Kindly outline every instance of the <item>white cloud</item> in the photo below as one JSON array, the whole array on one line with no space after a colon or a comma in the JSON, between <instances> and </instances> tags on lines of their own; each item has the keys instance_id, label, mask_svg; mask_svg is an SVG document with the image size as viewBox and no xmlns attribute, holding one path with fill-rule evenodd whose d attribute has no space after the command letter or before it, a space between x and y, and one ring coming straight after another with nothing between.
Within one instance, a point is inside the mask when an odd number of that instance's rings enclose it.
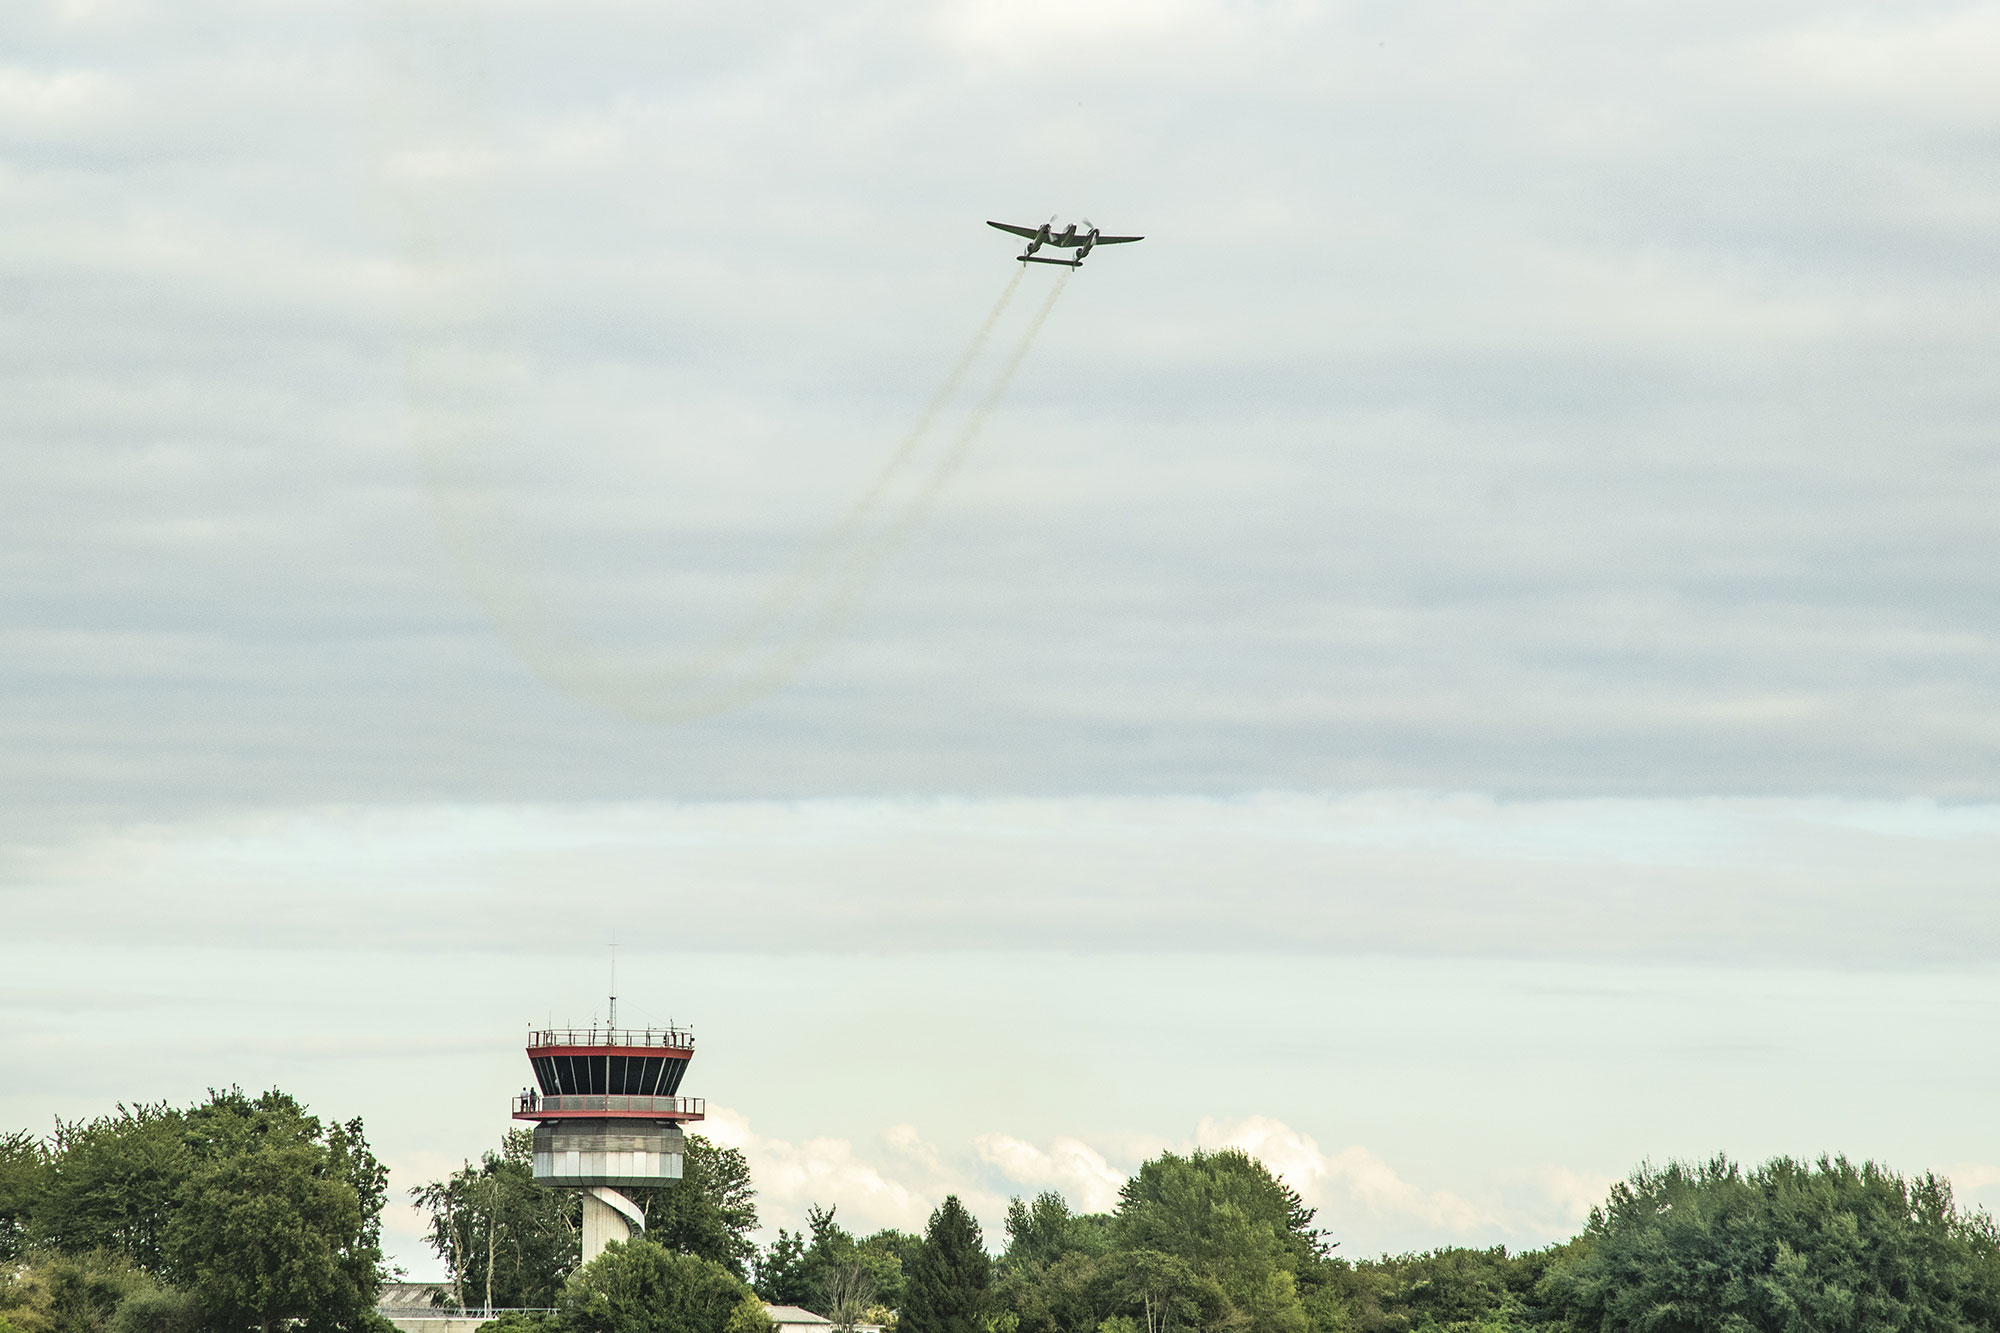
<instances>
[{"instance_id":1,"label":"white cloud","mask_svg":"<svg viewBox=\"0 0 2000 1333\"><path fill-rule=\"evenodd\" d=\"M1504 1180L1504 1192L1510 1202L1519 1199L1514 1211L1528 1217L1550 1240L1574 1234L1587 1220L1592 1209L1605 1203L1612 1185L1620 1178L1608 1174L1579 1171L1568 1167L1547 1165L1519 1171Z\"/></svg>"},{"instance_id":2,"label":"white cloud","mask_svg":"<svg viewBox=\"0 0 2000 1333\"><path fill-rule=\"evenodd\" d=\"M1065 1196L1076 1210L1095 1212L1112 1211L1117 1205L1120 1188L1128 1177L1126 1172L1112 1168L1101 1152L1075 1138L1057 1138L1044 1148L1006 1134L991 1133L978 1136L973 1142L980 1159L1000 1172L1010 1184L1018 1184L1024 1193L1053 1189Z\"/></svg>"},{"instance_id":3,"label":"white cloud","mask_svg":"<svg viewBox=\"0 0 2000 1333\"><path fill-rule=\"evenodd\" d=\"M756 1134L745 1116L725 1109L711 1109L700 1131L723 1145L743 1150L759 1194L760 1214L767 1236L780 1227L801 1229L809 1205L837 1208L840 1223L860 1235L885 1227L919 1232L934 1207L949 1190L936 1188L946 1173L909 1126L892 1126L883 1137L888 1151L872 1160L857 1151L852 1143L838 1138L815 1138L797 1144Z\"/></svg>"},{"instance_id":4,"label":"white cloud","mask_svg":"<svg viewBox=\"0 0 2000 1333\"><path fill-rule=\"evenodd\" d=\"M1518 1172L1507 1205L1478 1203L1454 1191L1417 1187L1370 1149L1356 1144L1328 1152L1311 1136L1275 1118L1202 1119L1191 1138L1177 1143L1119 1138L1096 1144L1074 1136L1055 1136L1042 1144L1001 1132L979 1133L963 1144L938 1147L908 1125L890 1126L873 1151L842 1139L816 1139L796 1144L758 1135L739 1112L713 1110L703 1132L746 1153L758 1188L765 1234L801 1225L808 1205L837 1206L842 1223L862 1233L882 1226L920 1231L933 1207L954 1192L983 1220L989 1245L997 1250L1007 1243L1001 1223L1007 1199L1054 1189L1079 1211L1116 1211L1119 1189L1143 1161L1165 1150L1239 1148L1260 1160L1318 1211L1317 1226L1348 1242L1348 1253L1366 1253L1369 1246L1513 1243L1539 1244L1571 1234L1610 1181L1559 1166Z\"/></svg>"},{"instance_id":5,"label":"white cloud","mask_svg":"<svg viewBox=\"0 0 2000 1333\"><path fill-rule=\"evenodd\" d=\"M1362 1220L1403 1227L1412 1222L1425 1224L1452 1241L1501 1230L1500 1217L1449 1191L1427 1191L1408 1182L1367 1148L1355 1145L1327 1154L1312 1137L1269 1117L1256 1116L1235 1120L1202 1119L1195 1138L1204 1148L1239 1147L1268 1166L1322 1213L1320 1225L1338 1230Z\"/></svg>"},{"instance_id":6,"label":"white cloud","mask_svg":"<svg viewBox=\"0 0 2000 1333\"><path fill-rule=\"evenodd\" d=\"M1951 1181L1955 1191L1970 1194L2000 1183L2000 1165L1972 1164L1961 1164L1946 1169L1940 1173Z\"/></svg>"}]
</instances>

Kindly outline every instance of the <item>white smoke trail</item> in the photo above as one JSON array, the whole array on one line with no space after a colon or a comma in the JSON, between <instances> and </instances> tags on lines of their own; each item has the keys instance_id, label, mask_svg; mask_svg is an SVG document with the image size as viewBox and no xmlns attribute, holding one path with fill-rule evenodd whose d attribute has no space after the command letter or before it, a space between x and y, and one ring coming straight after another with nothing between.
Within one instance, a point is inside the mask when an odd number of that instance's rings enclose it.
<instances>
[{"instance_id":1,"label":"white smoke trail","mask_svg":"<svg viewBox=\"0 0 2000 1333\"><path fill-rule=\"evenodd\" d=\"M776 689L820 652L855 612L870 581L927 515L1012 380L1071 274L1065 271L971 415L927 472L918 464L926 441L988 343L1027 273L1020 264L930 400L858 497L722 632L696 651L673 660L648 660L590 641L551 596L522 539L520 518L502 498L510 488L499 463L512 433L506 399L531 377L519 341L519 322L502 309L505 269L493 261L500 211L488 188L497 158L482 119L479 12L449 1L423 9L433 26L418 25L407 5L393 9L383 65L386 72L380 178L398 226L408 290L403 323L404 380L414 445L441 536L463 580L510 648L543 680L599 706L650 722L673 722L728 711ZM914 477L914 496L892 499Z\"/></svg>"},{"instance_id":2,"label":"white smoke trail","mask_svg":"<svg viewBox=\"0 0 2000 1333\"><path fill-rule=\"evenodd\" d=\"M1015 378L1075 270L1065 268L974 410L968 417L919 491L877 540L858 554L847 578L829 601L825 614L809 636L802 637L796 648L802 662L851 617L872 577L914 533L963 463L996 407Z\"/></svg>"},{"instance_id":3,"label":"white smoke trail","mask_svg":"<svg viewBox=\"0 0 2000 1333\"><path fill-rule=\"evenodd\" d=\"M1025 266L1018 268L950 371L902 440L846 514L800 555L786 575L766 594L761 604L728 633L690 661L686 670L698 676L720 670L728 659L746 649L803 602L815 583L840 560L843 549L865 540L865 526L918 451L944 407L954 398L1022 282Z\"/></svg>"},{"instance_id":4,"label":"white smoke trail","mask_svg":"<svg viewBox=\"0 0 2000 1333\"><path fill-rule=\"evenodd\" d=\"M643 713L650 721L709 715L745 704L777 687L818 654L853 616L875 575L915 532L961 464L1018 371L1074 271L1066 270L1055 284L979 403L913 498L905 503L876 539L857 549L847 564L847 573L827 598L816 618L788 640L780 641L752 674L702 695L679 702L669 714Z\"/></svg>"}]
</instances>

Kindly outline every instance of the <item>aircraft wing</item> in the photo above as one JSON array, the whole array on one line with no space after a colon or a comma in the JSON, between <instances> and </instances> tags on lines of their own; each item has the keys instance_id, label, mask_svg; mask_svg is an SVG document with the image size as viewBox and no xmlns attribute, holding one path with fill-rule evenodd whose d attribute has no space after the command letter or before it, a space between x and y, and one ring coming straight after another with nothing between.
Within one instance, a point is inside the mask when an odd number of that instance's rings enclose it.
<instances>
[{"instance_id":1,"label":"aircraft wing","mask_svg":"<svg viewBox=\"0 0 2000 1333\"><path fill-rule=\"evenodd\" d=\"M1098 246L1113 244L1136 242L1145 239L1141 236L1111 236L1099 235L1094 244Z\"/></svg>"},{"instance_id":2,"label":"aircraft wing","mask_svg":"<svg viewBox=\"0 0 2000 1333\"><path fill-rule=\"evenodd\" d=\"M1022 237L1032 239L1037 235L1040 229L1036 227L1023 227L989 220L987 225Z\"/></svg>"}]
</instances>

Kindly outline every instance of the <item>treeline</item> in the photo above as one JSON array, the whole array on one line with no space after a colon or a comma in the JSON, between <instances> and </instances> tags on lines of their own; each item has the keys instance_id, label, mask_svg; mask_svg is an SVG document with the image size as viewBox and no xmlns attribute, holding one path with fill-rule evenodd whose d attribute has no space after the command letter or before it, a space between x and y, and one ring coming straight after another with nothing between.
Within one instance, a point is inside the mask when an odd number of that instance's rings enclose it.
<instances>
[{"instance_id":1,"label":"treeline","mask_svg":"<svg viewBox=\"0 0 2000 1333\"><path fill-rule=\"evenodd\" d=\"M1955 1208L1947 1183L1832 1158L1809 1163L1780 1158L1749 1172L1726 1160L1642 1170L1614 1189L1578 1237L1538 1251L1450 1248L1360 1261L1338 1257L1300 1196L1241 1151L1160 1155L1125 1183L1113 1213L1078 1214L1055 1192L1010 1204L1001 1253L992 1257L977 1222L955 1196L944 1199L921 1236L888 1229L860 1237L839 1226L834 1208L811 1208L804 1231L781 1230L770 1247L752 1252L746 1238L756 1221L739 1155L702 1142L690 1137L690 1177L677 1205L707 1224L665 1226L547 1287L554 1315L509 1316L500 1327L539 1333L753 1333L760 1318L745 1302L748 1294L817 1311L843 1329L878 1323L904 1333L1640 1333L1993 1333L2000 1328L2000 1236L1987 1214Z\"/></svg>"},{"instance_id":2,"label":"treeline","mask_svg":"<svg viewBox=\"0 0 2000 1333\"><path fill-rule=\"evenodd\" d=\"M1054 1192L1010 1204L996 1254L959 1198L945 1198L921 1233L850 1234L829 1205L760 1249L753 1187L743 1154L691 1135L679 1186L640 1193L647 1233L579 1269L577 1195L533 1183L528 1133L513 1132L478 1162L414 1190L460 1306L535 1307L489 1326L535 1333L771 1333L759 1299L813 1308L843 1329L878 1323L901 1333L1780 1333L1990 1333L2000 1329L2000 1234L1986 1213L1956 1208L1947 1183L1838 1159L1776 1160L1749 1172L1725 1160L1643 1169L1615 1188L1578 1237L1534 1252L1455 1248L1368 1260L1339 1256L1298 1194L1243 1152L1161 1154L1126 1182L1111 1213L1076 1213ZM280 1091L253 1098L233 1089L183 1110L157 1104L59 1126L52 1137L0 1136L0 1333L382 1333L380 1219L387 1179L356 1122L325 1123Z\"/></svg>"},{"instance_id":3,"label":"treeline","mask_svg":"<svg viewBox=\"0 0 2000 1333\"><path fill-rule=\"evenodd\" d=\"M234 1088L184 1110L161 1104L119 1108L114 1115L59 1125L47 1139L19 1132L0 1138L0 1333L269 1333L280 1328L320 1333L388 1327L372 1313L383 1276L379 1229L387 1175L370 1151L360 1121L325 1123L276 1090L253 1098Z\"/></svg>"}]
</instances>

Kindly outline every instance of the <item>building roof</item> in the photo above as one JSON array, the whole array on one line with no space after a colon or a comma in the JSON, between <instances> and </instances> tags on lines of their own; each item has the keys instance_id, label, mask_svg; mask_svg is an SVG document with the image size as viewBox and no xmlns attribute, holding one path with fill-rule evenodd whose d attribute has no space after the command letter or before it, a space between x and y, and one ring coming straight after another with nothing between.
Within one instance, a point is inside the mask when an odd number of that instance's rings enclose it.
<instances>
[{"instance_id":1,"label":"building roof","mask_svg":"<svg viewBox=\"0 0 2000 1333\"><path fill-rule=\"evenodd\" d=\"M383 1282L376 1303L377 1309L427 1309L451 1304L453 1290L446 1284L415 1282Z\"/></svg>"},{"instance_id":2,"label":"building roof","mask_svg":"<svg viewBox=\"0 0 2000 1333\"><path fill-rule=\"evenodd\" d=\"M797 1306L764 1304L764 1311L771 1320L782 1328L792 1327L832 1328L832 1320Z\"/></svg>"}]
</instances>

